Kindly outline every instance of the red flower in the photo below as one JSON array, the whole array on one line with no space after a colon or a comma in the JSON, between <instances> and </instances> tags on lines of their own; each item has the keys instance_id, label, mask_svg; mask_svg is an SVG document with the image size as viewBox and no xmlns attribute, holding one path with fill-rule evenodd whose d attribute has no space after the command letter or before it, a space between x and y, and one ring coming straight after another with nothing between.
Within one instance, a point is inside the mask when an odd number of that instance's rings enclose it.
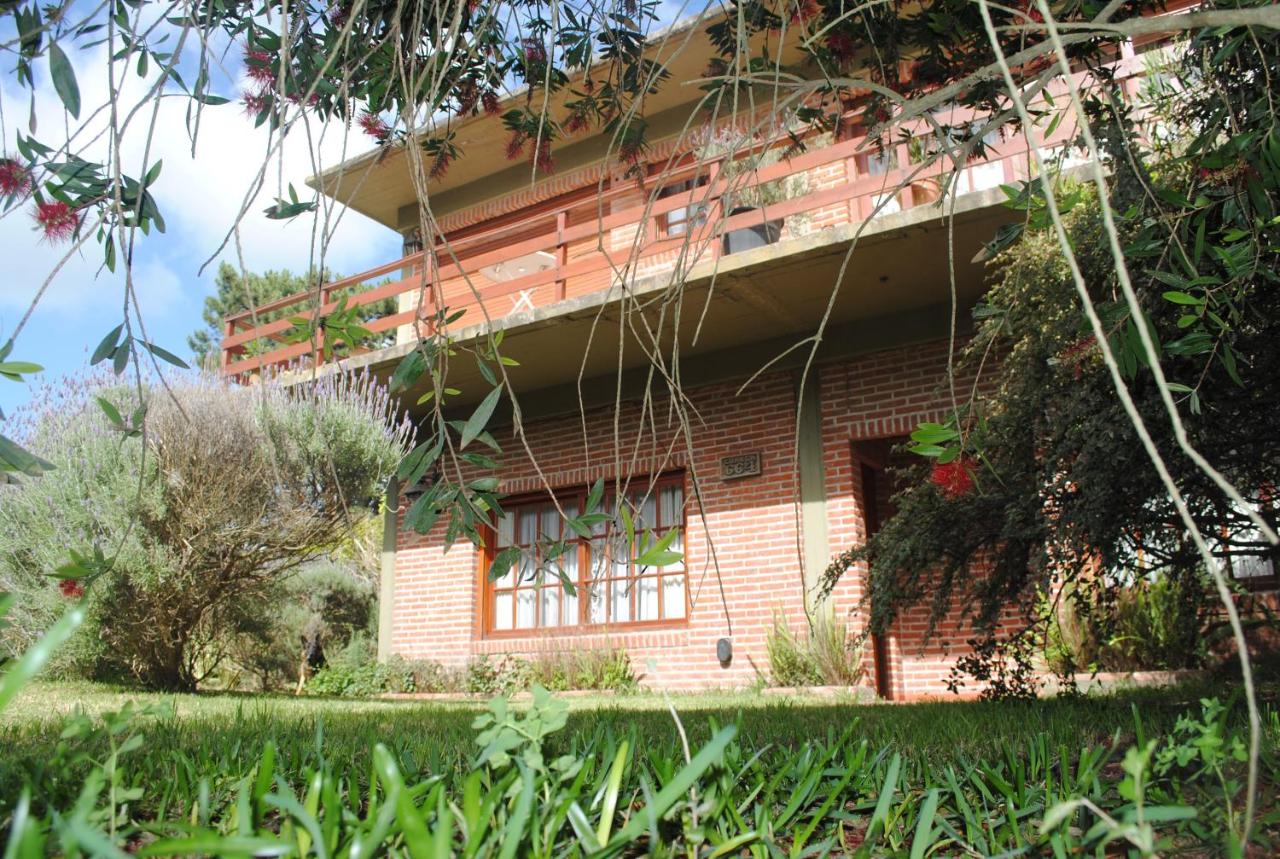
<instances>
[{"instance_id":1,"label":"red flower","mask_svg":"<svg viewBox=\"0 0 1280 859\"><path fill-rule=\"evenodd\" d=\"M481 102L485 113L490 116L495 115L499 112L500 108L499 98L494 90L485 90L481 95Z\"/></svg>"},{"instance_id":2,"label":"red flower","mask_svg":"<svg viewBox=\"0 0 1280 859\"><path fill-rule=\"evenodd\" d=\"M332 26L340 29L345 25L350 14L350 7L345 3L333 6L329 11L329 20Z\"/></svg>"},{"instance_id":3,"label":"red flower","mask_svg":"<svg viewBox=\"0 0 1280 859\"><path fill-rule=\"evenodd\" d=\"M464 115L469 114L475 109L479 97L475 85L469 82L460 85L457 96L458 106L458 113Z\"/></svg>"},{"instance_id":4,"label":"red flower","mask_svg":"<svg viewBox=\"0 0 1280 859\"><path fill-rule=\"evenodd\" d=\"M294 104L302 104L304 92L300 90L288 95L288 100ZM319 93L313 91L306 99L306 106L313 107L319 103Z\"/></svg>"},{"instance_id":5,"label":"red flower","mask_svg":"<svg viewBox=\"0 0 1280 859\"><path fill-rule=\"evenodd\" d=\"M576 133L585 129L588 125L588 120L584 111L579 111L571 114L567 119L565 123L565 130L569 133Z\"/></svg>"},{"instance_id":6,"label":"red flower","mask_svg":"<svg viewBox=\"0 0 1280 859\"><path fill-rule=\"evenodd\" d=\"M84 593L83 585L77 580L68 578L60 580L59 587L61 593L64 598L71 599L78 599L82 597Z\"/></svg>"},{"instance_id":7,"label":"red flower","mask_svg":"<svg viewBox=\"0 0 1280 859\"><path fill-rule=\"evenodd\" d=\"M364 132L380 143L384 142L389 138L391 130L386 123L378 114L366 111L359 118L358 122Z\"/></svg>"},{"instance_id":8,"label":"red flower","mask_svg":"<svg viewBox=\"0 0 1280 859\"><path fill-rule=\"evenodd\" d=\"M58 200L37 203L33 215L46 239L52 242L64 241L73 237L80 226L80 214L66 203Z\"/></svg>"},{"instance_id":9,"label":"red flower","mask_svg":"<svg viewBox=\"0 0 1280 859\"><path fill-rule=\"evenodd\" d=\"M525 62L531 67L539 67L546 63L547 57L546 48L542 43L534 39L528 38L522 40L522 45Z\"/></svg>"},{"instance_id":10,"label":"red flower","mask_svg":"<svg viewBox=\"0 0 1280 859\"><path fill-rule=\"evenodd\" d=\"M249 92L247 91L242 94L242 102L245 108L246 114L252 117L256 117L268 109L271 103L271 99L266 92Z\"/></svg>"},{"instance_id":11,"label":"red flower","mask_svg":"<svg viewBox=\"0 0 1280 859\"><path fill-rule=\"evenodd\" d=\"M855 42L847 33L836 31L828 34L825 40L826 48L840 64L847 64L853 60L856 50Z\"/></svg>"},{"instance_id":12,"label":"red flower","mask_svg":"<svg viewBox=\"0 0 1280 859\"><path fill-rule=\"evenodd\" d=\"M619 158L621 162L633 166L637 165L642 160L643 152L643 147L641 143L636 141L623 141L619 146Z\"/></svg>"},{"instance_id":13,"label":"red flower","mask_svg":"<svg viewBox=\"0 0 1280 859\"><path fill-rule=\"evenodd\" d=\"M433 160L428 174L429 178L435 180L442 179L446 173L452 161L453 157L452 153L446 149L442 148L435 156Z\"/></svg>"},{"instance_id":14,"label":"red flower","mask_svg":"<svg viewBox=\"0 0 1280 859\"><path fill-rule=\"evenodd\" d=\"M1043 16L1039 10L1034 4L1034 0L1024 0L1021 4L1021 10L1029 20L1038 23L1043 23Z\"/></svg>"},{"instance_id":15,"label":"red flower","mask_svg":"<svg viewBox=\"0 0 1280 859\"><path fill-rule=\"evenodd\" d=\"M269 84L275 81L276 76L272 69L272 55L267 51L249 48L245 52L244 58L246 73L249 78L259 83Z\"/></svg>"},{"instance_id":16,"label":"red flower","mask_svg":"<svg viewBox=\"0 0 1280 859\"><path fill-rule=\"evenodd\" d=\"M968 494L974 487L973 471L976 467L976 462L968 457L962 456L957 459L945 464L936 464L933 468L929 479L946 499L956 499Z\"/></svg>"},{"instance_id":17,"label":"red flower","mask_svg":"<svg viewBox=\"0 0 1280 859\"><path fill-rule=\"evenodd\" d=\"M31 175L27 167L15 159L6 157L0 160L0 193L6 196L19 195L24 195L31 189Z\"/></svg>"},{"instance_id":18,"label":"red flower","mask_svg":"<svg viewBox=\"0 0 1280 859\"><path fill-rule=\"evenodd\" d=\"M555 169L551 151L550 140L542 139L538 144L533 157L534 164L538 170L544 173L553 173Z\"/></svg>"},{"instance_id":19,"label":"red flower","mask_svg":"<svg viewBox=\"0 0 1280 859\"><path fill-rule=\"evenodd\" d=\"M525 136L521 131L516 131L512 135L507 144L506 149L506 156L507 160L514 160L520 157L524 147L525 140Z\"/></svg>"},{"instance_id":20,"label":"red flower","mask_svg":"<svg viewBox=\"0 0 1280 859\"><path fill-rule=\"evenodd\" d=\"M796 4L791 14L791 24L797 24L808 21L819 15L821 10L817 0L796 0Z\"/></svg>"}]
</instances>

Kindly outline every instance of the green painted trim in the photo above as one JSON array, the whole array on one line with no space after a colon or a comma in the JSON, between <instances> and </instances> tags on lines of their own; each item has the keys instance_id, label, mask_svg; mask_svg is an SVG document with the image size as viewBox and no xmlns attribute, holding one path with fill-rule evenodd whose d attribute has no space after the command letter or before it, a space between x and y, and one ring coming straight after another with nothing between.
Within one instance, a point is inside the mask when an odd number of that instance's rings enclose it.
<instances>
[{"instance_id":1,"label":"green painted trim","mask_svg":"<svg viewBox=\"0 0 1280 859\"><path fill-rule=\"evenodd\" d=\"M383 532L379 584L377 658L379 662L386 662L391 656L392 630L398 520L397 512L399 497L399 485L397 480L393 477L389 484L383 512Z\"/></svg>"},{"instance_id":2,"label":"green painted trim","mask_svg":"<svg viewBox=\"0 0 1280 859\"><path fill-rule=\"evenodd\" d=\"M811 609L810 598L817 590L819 579L829 560L829 549L822 425L822 405L817 368L810 370L801 387L801 373L796 373L798 419L797 450L797 466L802 539L801 546L806 608Z\"/></svg>"}]
</instances>

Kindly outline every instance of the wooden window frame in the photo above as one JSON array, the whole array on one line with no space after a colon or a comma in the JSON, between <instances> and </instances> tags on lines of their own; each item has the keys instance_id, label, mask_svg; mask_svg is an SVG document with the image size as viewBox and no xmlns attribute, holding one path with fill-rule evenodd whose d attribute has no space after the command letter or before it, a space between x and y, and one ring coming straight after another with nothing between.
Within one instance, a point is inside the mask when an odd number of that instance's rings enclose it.
<instances>
[{"instance_id":1,"label":"wooden window frame","mask_svg":"<svg viewBox=\"0 0 1280 859\"><path fill-rule=\"evenodd\" d=\"M653 493L656 518L661 521L661 488L679 485L683 504L675 523L665 528L649 527L656 539L676 527L683 533L683 571L679 573L654 573L637 576L634 563L628 564L626 577L605 576L597 581L604 588L605 622L590 622L590 593L592 562L591 539L576 537L570 551L578 552L577 579L577 623L542 626L540 612L535 609L535 626L519 628L515 627L520 591L539 588L533 584L500 588L488 578L490 566L499 549L497 528L493 525L485 527L485 547L480 554L478 591L480 602L480 636L492 639L579 635L611 630L637 631L687 627L691 611L690 566L688 531L688 494L683 470L613 482L607 486L601 509L611 511L619 489L627 493ZM628 618L635 618L639 582L646 579L657 580L658 619L615 621L609 617L612 607L609 588L614 581L630 581ZM559 490L514 496L504 502L504 510L518 514L512 529L518 546L520 508L548 504L553 497L562 506L573 503L581 514L590 486L579 486ZM665 617L663 580L676 575L683 576L684 613L678 617ZM512 593L512 628L497 629L495 618L498 593ZM562 590L558 608L562 619L565 603Z\"/></svg>"}]
</instances>

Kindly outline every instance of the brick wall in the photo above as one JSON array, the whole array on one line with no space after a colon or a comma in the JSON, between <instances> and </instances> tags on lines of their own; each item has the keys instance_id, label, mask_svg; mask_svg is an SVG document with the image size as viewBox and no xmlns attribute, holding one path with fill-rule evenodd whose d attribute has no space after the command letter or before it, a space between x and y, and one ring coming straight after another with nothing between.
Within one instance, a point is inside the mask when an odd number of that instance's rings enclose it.
<instances>
[{"instance_id":1,"label":"brick wall","mask_svg":"<svg viewBox=\"0 0 1280 859\"><path fill-rule=\"evenodd\" d=\"M798 630L803 623L805 585L800 553L795 457L796 378L785 370L761 377L739 397L736 382L689 390L687 433L666 396L655 396L647 408L637 401L590 412L584 421L575 415L525 425L523 443L510 428L496 435L503 449L503 492L518 494L586 485L599 478L685 470L688 508L686 550L691 608L687 623L642 631L623 628L485 638L479 624L481 559L470 544L457 544L446 554L441 551L443 523L425 537L400 528L397 544L392 650L408 658L428 658L456 667L481 654L531 654L543 649L613 646L626 648L646 683L673 688L743 686L768 669L765 643L775 612L781 612ZM852 445L856 441L905 435L921 420L940 418L944 406L945 342L890 350L823 367L819 373L830 548L833 555L866 538L860 481ZM943 694L946 671L966 637L954 616L943 622L937 642L922 641L922 611L904 614L887 643L896 698ZM832 594L836 611L856 630L862 630L863 569L847 574ZM729 481L719 478L719 459L730 454L757 451L762 455L762 475ZM735 655L728 667L716 661L716 641L731 636ZM538 470L523 452L525 444L536 453Z\"/></svg>"}]
</instances>

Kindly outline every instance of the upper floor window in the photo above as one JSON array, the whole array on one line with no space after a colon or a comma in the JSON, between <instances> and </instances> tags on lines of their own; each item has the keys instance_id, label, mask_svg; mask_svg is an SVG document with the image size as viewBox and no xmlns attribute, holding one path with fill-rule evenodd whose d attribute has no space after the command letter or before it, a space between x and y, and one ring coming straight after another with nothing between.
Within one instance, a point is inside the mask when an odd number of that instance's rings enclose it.
<instances>
[{"instance_id":1,"label":"upper floor window","mask_svg":"<svg viewBox=\"0 0 1280 859\"><path fill-rule=\"evenodd\" d=\"M705 206L697 201L689 205L670 210L662 218L665 234L669 236L683 236L688 234L690 226L701 224L705 218ZM658 199L663 199L682 194L688 194L697 188L706 185L707 176L699 176L664 186L658 192Z\"/></svg>"},{"instance_id":2,"label":"upper floor window","mask_svg":"<svg viewBox=\"0 0 1280 859\"><path fill-rule=\"evenodd\" d=\"M616 520L594 525L590 539L582 537L565 527L565 517L574 517L583 509L588 487L556 494L559 505L545 497L508 504L504 517L497 522L487 563L498 552L511 547L519 549L519 560L496 582L484 576L485 632L504 632L605 625L659 623L684 620L688 611L688 598L683 475L673 474L651 480L631 481L621 500L634 524L635 541ZM669 548L683 557L676 563L659 567L636 564L645 547L637 544L649 533L656 540L675 530ZM610 512L618 508L616 493L605 497L603 509ZM565 579L574 586L572 595L565 587Z\"/></svg>"}]
</instances>

